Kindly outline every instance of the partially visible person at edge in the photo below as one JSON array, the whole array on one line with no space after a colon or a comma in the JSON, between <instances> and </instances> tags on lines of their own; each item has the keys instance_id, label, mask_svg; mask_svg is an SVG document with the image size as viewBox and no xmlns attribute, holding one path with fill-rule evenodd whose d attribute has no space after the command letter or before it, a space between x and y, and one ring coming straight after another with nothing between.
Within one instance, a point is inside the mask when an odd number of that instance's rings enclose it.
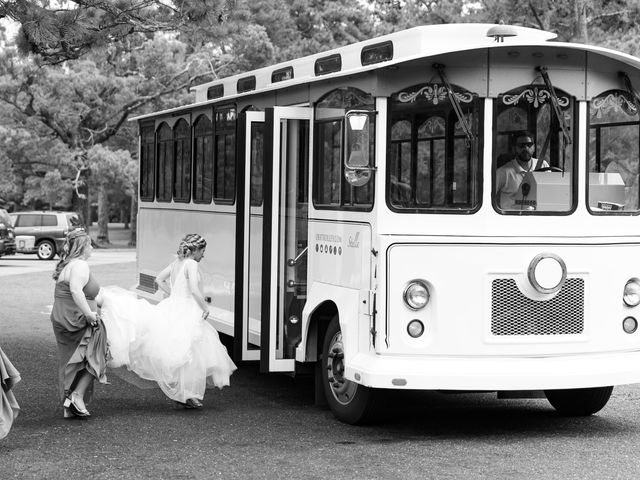
<instances>
[{"instance_id":1,"label":"partially visible person at edge","mask_svg":"<svg viewBox=\"0 0 640 480\"><path fill-rule=\"evenodd\" d=\"M198 264L205 255L206 240L198 234L188 234L179 243L176 259L158 274L156 283L168 296L156 305L150 303L116 287L106 287L103 294L104 302L101 313L106 328L110 355L109 367L125 367L144 379L154 381L169 398L186 408L201 408L207 385L222 388L230 384L230 376L237 369L214 327L206 321L209 315L209 306L203 294Z\"/></svg>"},{"instance_id":2,"label":"partially visible person at edge","mask_svg":"<svg viewBox=\"0 0 640 480\"><path fill-rule=\"evenodd\" d=\"M0 440L6 437L19 413L20 409L13 392L12 389L21 379L20 373L13 365L0 346Z\"/></svg>"},{"instance_id":3,"label":"partially visible person at edge","mask_svg":"<svg viewBox=\"0 0 640 480\"><path fill-rule=\"evenodd\" d=\"M79 228L69 232L53 275L55 282L54 302L50 318L57 343L59 362L59 391L63 405L63 418L82 417L90 416L87 406L92 396L94 379L106 384L104 373L106 361L106 341L96 343L101 321L96 309L102 302L99 285L91 273L87 260L92 254L91 238L84 229Z\"/></svg>"}]
</instances>

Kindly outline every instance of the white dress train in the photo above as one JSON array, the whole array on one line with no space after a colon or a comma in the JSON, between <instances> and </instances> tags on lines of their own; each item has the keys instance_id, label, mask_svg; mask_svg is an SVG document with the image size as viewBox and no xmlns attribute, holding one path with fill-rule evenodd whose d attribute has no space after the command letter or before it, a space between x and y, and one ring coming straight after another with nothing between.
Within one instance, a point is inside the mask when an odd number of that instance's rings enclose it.
<instances>
[{"instance_id":1,"label":"white dress train","mask_svg":"<svg viewBox=\"0 0 640 480\"><path fill-rule=\"evenodd\" d=\"M229 379L236 367L219 338L218 332L202 317L202 310L192 295L185 273L185 266L194 259L186 259L178 262L171 275L171 294L155 306L143 299L138 299L133 293L118 287L104 287L101 314L107 333L107 339L110 355L108 367L125 367L143 379L156 382L165 394L173 400L184 403L191 398L202 400L207 384L221 388L230 384Z\"/></svg>"}]
</instances>

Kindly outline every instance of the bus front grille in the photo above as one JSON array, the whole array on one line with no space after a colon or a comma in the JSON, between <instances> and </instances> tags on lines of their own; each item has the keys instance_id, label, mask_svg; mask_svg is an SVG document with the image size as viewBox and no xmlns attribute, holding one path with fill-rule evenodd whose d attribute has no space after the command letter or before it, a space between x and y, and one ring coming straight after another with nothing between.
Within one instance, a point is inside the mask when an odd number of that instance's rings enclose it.
<instances>
[{"instance_id":1,"label":"bus front grille","mask_svg":"<svg viewBox=\"0 0 640 480\"><path fill-rule=\"evenodd\" d=\"M144 273L139 273L139 282L138 289L150 293L155 294L158 288L155 282L155 277Z\"/></svg>"},{"instance_id":2,"label":"bus front grille","mask_svg":"<svg viewBox=\"0 0 640 480\"><path fill-rule=\"evenodd\" d=\"M549 335L573 335L582 334L584 330L584 280L580 278L567 278L562 290L552 299L544 301L533 300L523 295L513 279L494 279L492 284L491 333L496 336Z\"/></svg>"}]
</instances>

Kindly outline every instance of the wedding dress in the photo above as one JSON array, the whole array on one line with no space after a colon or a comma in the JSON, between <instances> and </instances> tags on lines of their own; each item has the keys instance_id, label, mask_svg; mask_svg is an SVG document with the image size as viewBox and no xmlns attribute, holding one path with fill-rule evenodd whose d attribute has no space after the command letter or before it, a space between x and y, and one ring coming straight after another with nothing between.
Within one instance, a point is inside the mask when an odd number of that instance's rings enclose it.
<instances>
[{"instance_id":1,"label":"wedding dress","mask_svg":"<svg viewBox=\"0 0 640 480\"><path fill-rule=\"evenodd\" d=\"M171 294L155 306L143 299L138 299L133 293L118 287L104 287L101 314L107 333L107 342L110 355L108 365L113 368L125 367L143 379L156 382L166 395L173 400L184 403L189 399L202 400L207 384L221 388L229 385L229 378L236 367L219 338L218 332L202 317L202 311L191 292L185 270L186 264L194 259L177 260L171 271Z\"/></svg>"}]
</instances>

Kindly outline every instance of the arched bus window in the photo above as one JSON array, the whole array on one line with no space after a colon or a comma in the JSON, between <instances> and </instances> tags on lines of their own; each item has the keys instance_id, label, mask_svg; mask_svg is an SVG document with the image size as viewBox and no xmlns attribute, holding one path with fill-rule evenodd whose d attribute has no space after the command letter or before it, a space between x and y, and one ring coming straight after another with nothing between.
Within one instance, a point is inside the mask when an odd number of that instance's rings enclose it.
<instances>
[{"instance_id":1,"label":"arched bus window","mask_svg":"<svg viewBox=\"0 0 640 480\"><path fill-rule=\"evenodd\" d=\"M156 197L159 202L170 202L172 197L173 169L173 156L174 152L173 139L173 131L165 121L160 126L157 133L157 174Z\"/></svg>"},{"instance_id":2,"label":"arched bus window","mask_svg":"<svg viewBox=\"0 0 640 480\"><path fill-rule=\"evenodd\" d=\"M155 192L154 185L155 155L155 132L153 123L141 125L140 130L141 143L140 154L140 199L143 201L153 201Z\"/></svg>"},{"instance_id":3,"label":"arched bus window","mask_svg":"<svg viewBox=\"0 0 640 480\"><path fill-rule=\"evenodd\" d=\"M224 203L229 204L233 203L235 196L236 161L235 157L236 145L236 128L237 118L235 106L225 106L223 107L217 107L214 112L215 123L214 126L215 143L214 186L213 196L216 203Z\"/></svg>"},{"instance_id":4,"label":"arched bus window","mask_svg":"<svg viewBox=\"0 0 640 480\"><path fill-rule=\"evenodd\" d=\"M391 96L389 104L389 127L387 183L388 187L388 204L394 210L402 212L428 211L432 212L467 213L476 210L480 204L480 169L477 144L479 119L481 104L478 99L478 95L454 86L454 94L466 122L471 128L472 139L467 138L455 110L456 106L452 104L443 85L435 83L410 86Z\"/></svg>"},{"instance_id":5,"label":"arched bus window","mask_svg":"<svg viewBox=\"0 0 640 480\"><path fill-rule=\"evenodd\" d=\"M208 204L212 202L213 180L213 123L205 114L198 116L194 124L194 160L193 199L194 203L201 203Z\"/></svg>"},{"instance_id":6,"label":"arched bus window","mask_svg":"<svg viewBox=\"0 0 640 480\"><path fill-rule=\"evenodd\" d=\"M493 202L497 212L505 214L568 214L575 208L576 188L573 141L574 131L574 98L556 87L552 93L545 85L527 85L498 95L494 103L494 135L493 139L494 167ZM555 93L557 109L553 105Z\"/></svg>"},{"instance_id":7,"label":"arched bus window","mask_svg":"<svg viewBox=\"0 0 640 480\"><path fill-rule=\"evenodd\" d=\"M315 124L314 128L315 158L314 205L319 208L334 208L369 210L373 204L373 186L374 182L370 180L361 186L356 186L347 182L345 175L343 138L344 140L344 122L345 114L352 110L375 110L375 103L372 96L358 89L345 87L333 90L319 100L315 107ZM375 165L375 118L371 115L368 123L368 145L364 146L369 150L370 165Z\"/></svg>"},{"instance_id":8,"label":"arched bus window","mask_svg":"<svg viewBox=\"0 0 640 480\"><path fill-rule=\"evenodd\" d=\"M190 198L191 168L191 132L188 124L184 119L180 119L174 127L175 165L173 191L173 199L177 202L189 202Z\"/></svg>"},{"instance_id":9,"label":"arched bus window","mask_svg":"<svg viewBox=\"0 0 640 480\"><path fill-rule=\"evenodd\" d=\"M589 175L588 206L591 213L612 214L636 213L640 210L639 199L639 178L640 128L638 104L628 92L617 90L609 90L593 98L589 104Z\"/></svg>"}]
</instances>

